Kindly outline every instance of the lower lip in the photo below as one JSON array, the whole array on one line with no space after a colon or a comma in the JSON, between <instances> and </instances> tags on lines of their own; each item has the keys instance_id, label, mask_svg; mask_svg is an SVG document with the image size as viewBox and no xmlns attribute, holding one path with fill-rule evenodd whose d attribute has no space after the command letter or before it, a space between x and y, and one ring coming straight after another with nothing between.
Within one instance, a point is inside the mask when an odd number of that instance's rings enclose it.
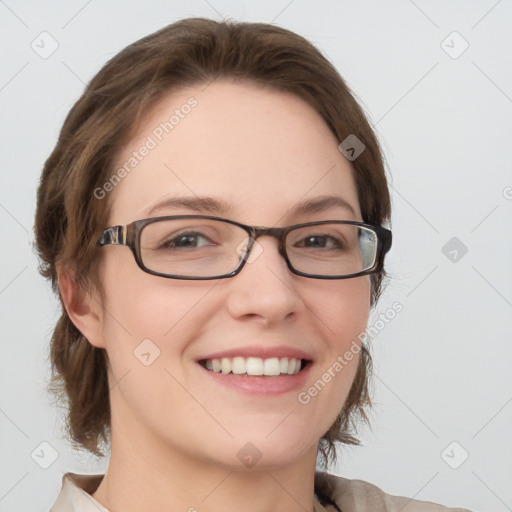
<instances>
[{"instance_id":1,"label":"lower lip","mask_svg":"<svg viewBox=\"0 0 512 512\"><path fill-rule=\"evenodd\" d=\"M311 367L311 362L304 369L295 375L269 376L255 376L216 373L206 369L198 364L201 370L207 373L210 378L215 382L225 386L233 390L252 395L274 396L283 394L300 389L304 384L309 374Z\"/></svg>"}]
</instances>

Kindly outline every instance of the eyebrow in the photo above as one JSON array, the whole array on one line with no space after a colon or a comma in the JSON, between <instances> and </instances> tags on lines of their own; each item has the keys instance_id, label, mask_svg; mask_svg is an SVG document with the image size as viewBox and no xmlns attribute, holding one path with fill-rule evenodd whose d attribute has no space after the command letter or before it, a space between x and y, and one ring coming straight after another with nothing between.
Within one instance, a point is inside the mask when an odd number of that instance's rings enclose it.
<instances>
[{"instance_id":1,"label":"eyebrow","mask_svg":"<svg viewBox=\"0 0 512 512\"><path fill-rule=\"evenodd\" d=\"M147 214L151 215L159 210L168 209L189 209L201 213L222 214L226 214L231 208L229 204L221 200L208 197L173 197L167 198L155 204L148 210Z\"/></svg>"},{"instance_id":2,"label":"eyebrow","mask_svg":"<svg viewBox=\"0 0 512 512\"><path fill-rule=\"evenodd\" d=\"M344 199L340 196L330 195L325 195L309 200L300 202L289 211L287 215L293 216L305 214L322 212L332 208L340 207L346 210L356 219L357 215L354 208Z\"/></svg>"},{"instance_id":3,"label":"eyebrow","mask_svg":"<svg viewBox=\"0 0 512 512\"><path fill-rule=\"evenodd\" d=\"M186 209L195 211L199 213L206 213L218 215L224 215L233 209L230 204L224 201L210 197L197 197L173 197L167 198L153 205L147 212L148 215L152 215L157 211L167 209ZM294 206L288 211L286 216L290 217L314 213L322 212L335 207L340 207L346 210L356 219L357 215L354 208L344 199L340 196L326 195L305 201L301 201Z\"/></svg>"}]
</instances>

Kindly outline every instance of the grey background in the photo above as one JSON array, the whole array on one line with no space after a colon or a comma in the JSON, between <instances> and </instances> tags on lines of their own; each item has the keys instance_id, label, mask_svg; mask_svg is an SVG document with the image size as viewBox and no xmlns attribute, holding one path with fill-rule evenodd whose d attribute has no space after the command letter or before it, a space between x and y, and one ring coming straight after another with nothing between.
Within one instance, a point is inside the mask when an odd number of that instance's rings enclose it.
<instances>
[{"instance_id":1,"label":"grey background","mask_svg":"<svg viewBox=\"0 0 512 512\"><path fill-rule=\"evenodd\" d=\"M131 2L69 1L44 2L0 0L1 67L0 76L1 143L0 232L3 242L0 275L0 320L2 328L0 407L0 511L48 510L59 492L63 472L104 472L107 464L72 450L61 436L62 420L46 393L49 366L47 356L49 340L57 314L57 302L46 282L38 275L32 232L36 188L41 168L54 145L63 119L87 82L109 58L132 41L187 15L272 22L293 30L310 39L331 59L362 102L383 143L392 178L394 246L388 260L392 278L370 325L397 300L404 309L378 333L372 344L375 364L373 430L362 430L363 446L343 449L335 473L372 482L388 492L483 511L512 511L511 365L512 251L512 178L509 141L512 133L512 72L510 54L512 47L512 1L450 1L251 1L216 0ZM51 50L52 39L42 33L46 30L59 45L53 54L43 59L30 45Z\"/></svg>"}]
</instances>

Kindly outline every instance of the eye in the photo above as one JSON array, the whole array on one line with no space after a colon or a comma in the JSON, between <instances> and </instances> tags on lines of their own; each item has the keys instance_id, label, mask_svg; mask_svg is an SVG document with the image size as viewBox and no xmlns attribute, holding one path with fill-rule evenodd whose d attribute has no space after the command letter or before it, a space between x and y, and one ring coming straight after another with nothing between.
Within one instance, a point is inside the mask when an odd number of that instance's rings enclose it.
<instances>
[{"instance_id":1,"label":"eye","mask_svg":"<svg viewBox=\"0 0 512 512\"><path fill-rule=\"evenodd\" d=\"M294 245L297 247L301 247L317 249L334 249L342 247L341 241L331 236L324 234L312 234L305 237L296 244Z\"/></svg>"},{"instance_id":2,"label":"eye","mask_svg":"<svg viewBox=\"0 0 512 512\"><path fill-rule=\"evenodd\" d=\"M159 248L164 249L191 249L214 245L216 245L211 240L202 233L190 231L171 236L162 243Z\"/></svg>"}]
</instances>

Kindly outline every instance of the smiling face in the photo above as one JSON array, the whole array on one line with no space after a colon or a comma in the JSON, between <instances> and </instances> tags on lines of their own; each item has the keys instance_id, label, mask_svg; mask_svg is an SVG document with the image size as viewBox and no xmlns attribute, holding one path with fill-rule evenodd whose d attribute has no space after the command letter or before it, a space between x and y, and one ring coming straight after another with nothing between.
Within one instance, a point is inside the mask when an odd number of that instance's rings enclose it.
<instances>
[{"instance_id":1,"label":"smiling face","mask_svg":"<svg viewBox=\"0 0 512 512\"><path fill-rule=\"evenodd\" d=\"M343 406L356 372L358 356L342 365L337 357L344 354L366 327L370 306L370 286L368 276L342 280L317 280L292 274L278 251L278 240L265 236L258 239L258 252L235 278L200 281L170 280L141 271L128 247L107 246L100 249L99 276L103 291L97 326L86 333L91 344L105 348L109 356L113 457L116 446L131 445L160 468L177 457L241 468L243 454L259 458L258 467L284 465L303 460L315 461L318 439L328 430ZM338 142L318 114L300 98L245 83L214 81L211 85L191 87L170 94L156 105L135 137L119 156L117 169L133 157L141 159L105 200L112 201L109 227L155 216L198 214L219 216L249 225L276 227L321 220L362 220L350 164L338 150ZM182 108L192 96L198 103L191 109ZM144 144L151 149L138 151Z\"/></svg>"}]
</instances>

